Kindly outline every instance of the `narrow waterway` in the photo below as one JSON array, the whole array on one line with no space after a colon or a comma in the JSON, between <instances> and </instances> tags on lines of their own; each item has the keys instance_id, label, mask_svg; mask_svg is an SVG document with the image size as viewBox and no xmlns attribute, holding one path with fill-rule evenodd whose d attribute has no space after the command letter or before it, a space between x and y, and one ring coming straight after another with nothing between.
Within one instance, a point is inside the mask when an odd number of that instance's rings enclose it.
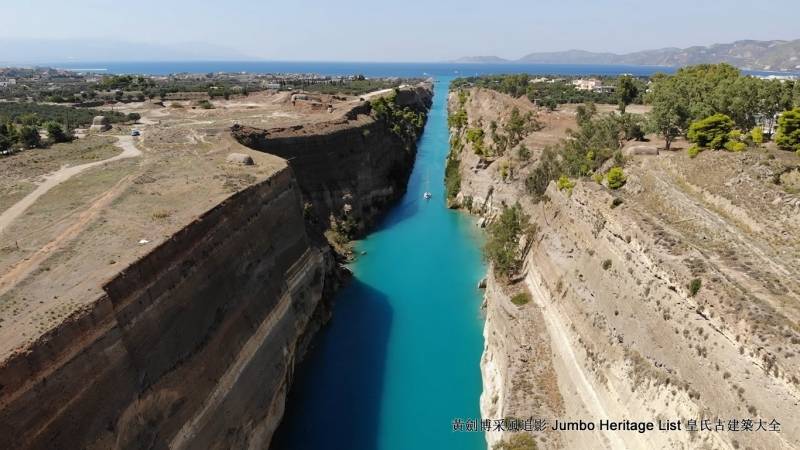
<instances>
[{"instance_id":1,"label":"narrow waterway","mask_svg":"<svg viewBox=\"0 0 800 450\"><path fill-rule=\"evenodd\" d=\"M451 423L454 418L478 418L481 381L479 362L483 345L480 309L481 293L475 288L484 271L480 255L480 238L473 219L445 208L443 178L449 138L446 107L449 78L438 78L435 87L434 103L420 143L416 163L410 178L407 194L386 216L377 230L357 245L358 251L368 252L353 265L354 281L337 296L332 322L319 334L304 363L298 367L283 422L276 434L272 448L280 450L340 449L344 450L473 449L486 448L482 433L453 433ZM423 200L425 190L433 192L433 199Z\"/></svg>"}]
</instances>

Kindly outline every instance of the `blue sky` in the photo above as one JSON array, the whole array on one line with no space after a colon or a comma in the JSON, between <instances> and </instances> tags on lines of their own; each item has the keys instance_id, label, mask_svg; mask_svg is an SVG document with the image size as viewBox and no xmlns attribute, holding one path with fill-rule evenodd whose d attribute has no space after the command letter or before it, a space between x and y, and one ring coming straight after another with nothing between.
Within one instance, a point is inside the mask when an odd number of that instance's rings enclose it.
<instances>
[{"instance_id":1,"label":"blue sky","mask_svg":"<svg viewBox=\"0 0 800 450\"><path fill-rule=\"evenodd\" d=\"M745 39L800 39L800 5L797 0L679 0L659 1L637 0L482 1L464 0L408 0L381 2L375 0L275 1L139 0L135 2L104 0L34 0L30 1L3 1L3 25L0 29L0 38L74 39L94 38L164 45L198 42L233 48L250 57L280 60L409 61L439 61L470 55L496 55L508 58L517 58L529 52L564 50L576 48L594 51L625 52L670 46L682 47Z\"/></svg>"}]
</instances>

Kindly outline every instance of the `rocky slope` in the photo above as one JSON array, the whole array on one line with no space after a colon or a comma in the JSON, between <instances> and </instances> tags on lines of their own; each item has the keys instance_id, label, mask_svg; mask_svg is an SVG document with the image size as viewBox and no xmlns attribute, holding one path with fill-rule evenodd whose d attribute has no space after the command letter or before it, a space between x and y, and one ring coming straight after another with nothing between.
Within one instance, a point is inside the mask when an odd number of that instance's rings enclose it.
<instances>
[{"instance_id":1,"label":"rocky slope","mask_svg":"<svg viewBox=\"0 0 800 450\"><path fill-rule=\"evenodd\" d=\"M542 202L534 204L525 197L524 174L556 129L549 125L524 139L534 155L524 165L508 155L486 166L471 159L469 143L461 151L462 196L490 198L484 207L470 209L490 220L502 207L500 202L520 199L536 230L531 244L525 246L523 270L508 284L489 276L486 293L486 346L482 366L485 391L480 405L485 418L541 416L553 420L603 419L647 421L682 420L683 431L622 432L608 431L535 433L539 448L798 448L800 429L792 420L800 411L798 352L800 348L800 264L799 206L796 155L769 149L744 153L706 152L691 160L681 151L647 155L629 149L625 170L629 181L617 192L591 181L578 181L570 193L551 183ZM471 125L502 119L502 111L517 101L502 95L472 90L466 107ZM741 430L743 420L779 422L781 431L727 431L731 418ZM725 431L685 432L689 420L697 420L698 431L705 418L714 431L718 418L724 422ZM493 166L504 161L516 168L515 175L502 178ZM508 300L516 292L530 292L532 301L519 307ZM489 444L512 437L512 433L488 433ZM700 280L700 289L692 293L692 280ZM541 114L544 124L560 123Z\"/></svg>"},{"instance_id":2,"label":"rocky slope","mask_svg":"<svg viewBox=\"0 0 800 450\"><path fill-rule=\"evenodd\" d=\"M293 130L273 139L257 129L234 128L234 137L268 152L273 145L290 161L277 164L275 156L258 155L227 137L226 148L252 154L258 163L266 157L275 168L268 176L241 178L243 184L191 222L179 227L162 243L127 266L102 285L95 297L81 299L83 306L33 342L0 362L0 448L266 448L281 418L294 367L312 337L328 315L327 300L341 282L342 273L307 204L328 198L324 212L355 204L373 216L403 189L414 158L414 146L395 136L387 123L369 117L369 104L355 107L349 119L332 124L316 124L313 133ZM430 105L430 87L406 88L396 98L423 111ZM344 200L338 186L345 186L349 196ZM308 157L290 158L291 151ZM351 167L348 161L368 161ZM326 160L336 154L350 157Z\"/></svg>"}]
</instances>

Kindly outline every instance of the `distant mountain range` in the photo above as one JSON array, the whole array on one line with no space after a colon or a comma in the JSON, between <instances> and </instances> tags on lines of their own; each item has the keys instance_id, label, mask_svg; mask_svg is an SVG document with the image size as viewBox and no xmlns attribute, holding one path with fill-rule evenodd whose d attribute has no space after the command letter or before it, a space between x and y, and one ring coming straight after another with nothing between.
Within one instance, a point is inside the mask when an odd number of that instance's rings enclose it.
<instances>
[{"instance_id":1,"label":"distant mountain range","mask_svg":"<svg viewBox=\"0 0 800 450\"><path fill-rule=\"evenodd\" d=\"M188 43L172 45L127 42L104 39L22 39L0 38L0 67L4 64L38 64L64 62L161 61L196 60L253 60L254 58L243 54L233 49L206 43Z\"/></svg>"},{"instance_id":2,"label":"distant mountain range","mask_svg":"<svg viewBox=\"0 0 800 450\"><path fill-rule=\"evenodd\" d=\"M738 67L746 69L772 71L800 71L800 39L790 41L780 40L762 41L744 40L726 44L716 44L709 46L696 46L683 49L677 48L666 48L623 54L590 52L581 50L572 50L557 52L530 53L517 60L509 60L493 56L480 56L460 58L455 62L470 63L530 63L553 64L620 64L669 66L676 67L695 64L725 62Z\"/></svg>"}]
</instances>

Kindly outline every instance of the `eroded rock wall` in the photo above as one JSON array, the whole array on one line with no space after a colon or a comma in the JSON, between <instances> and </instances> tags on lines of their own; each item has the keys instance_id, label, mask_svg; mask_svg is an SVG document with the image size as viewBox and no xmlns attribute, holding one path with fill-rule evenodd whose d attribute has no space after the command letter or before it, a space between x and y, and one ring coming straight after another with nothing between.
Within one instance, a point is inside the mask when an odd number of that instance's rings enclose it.
<instances>
[{"instance_id":1,"label":"eroded rock wall","mask_svg":"<svg viewBox=\"0 0 800 450\"><path fill-rule=\"evenodd\" d=\"M80 313L52 333L50 339L0 369L0 377L4 382L0 418L4 431L0 436L4 448L258 448L266 445L281 413L286 389L297 354L297 343L326 290L334 289L332 259L327 249L313 246L305 231L299 192L290 169L285 168L266 180L240 192L212 209L109 282L91 309Z\"/></svg>"},{"instance_id":2,"label":"eroded rock wall","mask_svg":"<svg viewBox=\"0 0 800 450\"><path fill-rule=\"evenodd\" d=\"M368 101L352 110L345 119L311 126L262 130L248 127L236 127L233 132L235 138L245 146L285 158L296 172L306 205L306 214L311 214L322 228L330 227L330 216L340 219L346 216L355 218L362 234L388 204L402 195L416 155L416 138L421 129L409 140L394 133L389 122L372 118ZM396 96L396 104L424 114L431 105L432 93L428 85L400 89Z\"/></svg>"},{"instance_id":3,"label":"eroded rock wall","mask_svg":"<svg viewBox=\"0 0 800 450\"><path fill-rule=\"evenodd\" d=\"M482 362L484 389L481 405L484 418L527 417L567 420L682 421L682 432L617 432L613 431L534 433L538 448L797 448L800 429L790 420L798 413L797 346L800 341L797 324L798 265L796 193L781 185L787 159L780 151L756 150L745 153L708 152L692 160L682 152L630 153L624 167L628 183L614 191L589 179L575 180L575 188L559 190L552 181L538 204L525 197L524 178L504 179L461 158L462 193L475 197L495 186L495 192L519 191L521 207L536 229L520 271L504 283L488 276L486 294L485 350ZM731 420L766 424L775 419L782 431L757 433L729 431ZM687 432L687 420L700 427L704 420L713 427L721 420L726 431ZM509 298L520 291L530 293L530 303L514 305ZM492 220L492 208L459 206ZM513 437L513 433L487 433L489 444ZM533 165L539 149L531 145ZM553 134L549 124L539 134ZM470 110L478 121L480 107Z\"/></svg>"},{"instance_id":4,"label":"eroded rock wall","mask_svg":"<svg viewBox=\"0 0 800 450\"><path fill-rule=\"evenodd\" d=\"M318 128L302 138L288 138L267 149L291 161L266 179L252 183L215 206L105 284L103 294L48 333L25 352L14 355L0 366L0 448L24 449L195 448L266 448L280 421L295 366L314 335L330 313L328 299L341 282L342 272L321 233L324 228L303 206L310 199L327 208L342 209L344 191L359 199L358 207L367 208L371 217L402 191L413 163L414 148L399 144L380 123L358 113L354 122L328 124L338 131L316 135ZM416 92L403 100L428 107L430 90Z\"/></svg>"}]
</instances>

